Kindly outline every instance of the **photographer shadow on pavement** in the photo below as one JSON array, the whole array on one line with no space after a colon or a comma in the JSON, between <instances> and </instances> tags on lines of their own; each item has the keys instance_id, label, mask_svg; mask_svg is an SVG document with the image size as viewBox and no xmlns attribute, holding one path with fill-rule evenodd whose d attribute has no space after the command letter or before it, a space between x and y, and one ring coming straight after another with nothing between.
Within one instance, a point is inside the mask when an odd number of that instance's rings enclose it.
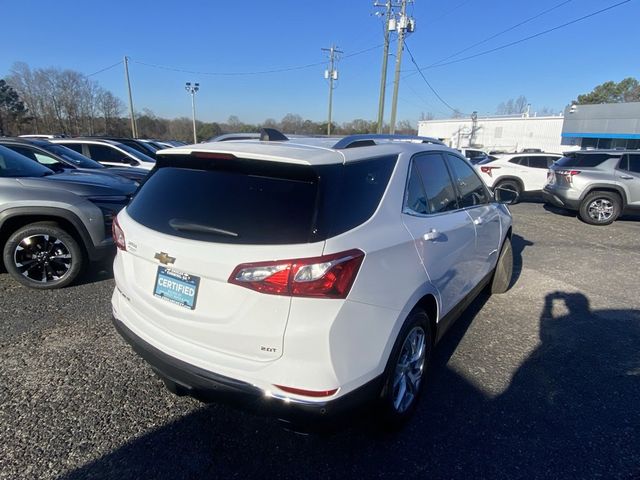
<instances>
[{"instance_id":1,"label":"photographer shadow on pavement","mask_svg":"<svg viewBox=\"0 0 640 480\"><path fill-rule=\"evenodd\" d=\"M640 470L640 310L591 310L587 297L580 293L552 292L545 297L539 324L539 344L514 374L505 392L492 397L448 363L476 314L487 299L482 296L464 313L436 350L427 384L414 418L401 432L384 435L374 434L370 428L351 427L330 436L301 436L279 429L275 423L216 405L209 406L147 433L99 459L68 474L65 478L189 478L235 476L242 478L261 475L293 478L392 477L399 475L409 478L634 478ZM473 360L462 357L469 369L473 369ZM517 343L518 339L502 340Z\"/></svg>"}]
</instances>

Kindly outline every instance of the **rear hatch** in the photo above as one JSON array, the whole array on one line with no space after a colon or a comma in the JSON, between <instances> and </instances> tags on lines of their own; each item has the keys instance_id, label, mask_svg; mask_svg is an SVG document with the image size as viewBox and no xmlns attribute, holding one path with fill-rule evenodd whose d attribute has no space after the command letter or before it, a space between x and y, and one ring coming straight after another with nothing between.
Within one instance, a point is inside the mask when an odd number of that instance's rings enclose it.
<instances>
[{"instance_id":1,"label":"rear hatch","mask_svg":"<svg viewBox=\"0 0 640 480\"><path fill-rule=\"evenodd\" d=\"M347 296L364 256L357 246L342 252L325 252L325 240L350 230L366 222L376 211L396 164L397 156L384 156L343 164L339 154L324 153L338 162L319 165L239 158L226 154L196 152L190 155L160 155L157 169L153 171L119 219L127 252L120 252L130 307L137 311L134 320L151 323L171 335L204 348L246 359L269 361L281 357L292 295L324 299L317 301L339 301Z\"/></svg>"},{"instance_id":2,"label":"rear hatch","mask_svg":"<svg viewBox=\"0 0 640 480\"><path fill-rule=\"evenodd\" d=\"M555 162L549 169L547 176L547 184L565 188L570 188L573 184L573 177L585 171L591 171L598 168L601 164L613 157L620 156L619 154L604 152L569 152L563 157Z\"/></svg>"},{"instance_id":3,"label":"rear hatch","mask_svg":"<svg viewBox=\"0 0 640 480\"><path fill-rule=\"evenodd\" d=\"M182 340L224 353L254 360L269 361L281 356L291 297L282 295L269 295L228 283L237 265L284 259L321 256L325 242L317 227L318 174L309 166L241 159L227 160L224 155L217 159L193 159L171 155L148 179L119 219L126 238L127 251L121 254L133 307L144 320Z\"/></svg>"}]
</instances>

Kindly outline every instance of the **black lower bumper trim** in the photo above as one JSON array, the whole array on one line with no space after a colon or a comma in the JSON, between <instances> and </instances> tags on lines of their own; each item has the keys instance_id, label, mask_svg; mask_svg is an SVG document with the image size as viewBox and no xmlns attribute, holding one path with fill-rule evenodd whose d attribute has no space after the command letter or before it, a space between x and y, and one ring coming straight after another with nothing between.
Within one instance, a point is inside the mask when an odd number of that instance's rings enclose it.
<instances>
[{"instance_id":1,"label":"black lower bumper trim","mask_svg":"<svg viewBox=\"0 0 640 480\"><path fill-rule=\"evenodd\" d=\"M117 331L150 366L165 384L170 391L178 395L187 395L204 402L224 403L263 415L275 417L295 424L312 425L318 422L339 421L358 408L371 403L378 395L382 387L382 375L355 390L336 399L323 402L303 403L292 401L288 402L282 399L268 396L259 388L250 384L205 370L168 355L148 343L136 335L120 321L113 317L113 322Z\"/></svg>"},{"instance_id":2,"label":"black lower bumper trim","mask_svg":"<svg viewBox=\"0 0 640 480\"><path fill-rule=\"evenodd\" d=\"M579 206L579 201L565 199L547 190L542 191L543 200L546 202L558 207L573 210L577 210Z\"/></svg>"}]
</instances>

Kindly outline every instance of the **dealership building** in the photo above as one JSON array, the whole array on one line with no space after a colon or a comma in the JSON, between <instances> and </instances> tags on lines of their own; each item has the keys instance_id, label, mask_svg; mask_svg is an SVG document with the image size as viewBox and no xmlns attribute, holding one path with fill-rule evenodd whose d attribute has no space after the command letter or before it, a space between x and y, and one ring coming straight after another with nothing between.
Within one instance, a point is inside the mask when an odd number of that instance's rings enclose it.
<instances>
[{"instance_id":1,"label":"dealership building","mask_svg":"<svg viewBox=\"0 0 640 480\"><path fill-rule=\"evenodd\" d=\"M582 148L640 148L640 102L585 105L573 105L566 108L563 115L553 116L539 116L526 114L515 116L499 116L420 121L418 125L418 135L440 138L448 145L455 148L476 147L488 151L499 151L516 152L532 148L553 152Z\"/></svg>"}]
</instances>

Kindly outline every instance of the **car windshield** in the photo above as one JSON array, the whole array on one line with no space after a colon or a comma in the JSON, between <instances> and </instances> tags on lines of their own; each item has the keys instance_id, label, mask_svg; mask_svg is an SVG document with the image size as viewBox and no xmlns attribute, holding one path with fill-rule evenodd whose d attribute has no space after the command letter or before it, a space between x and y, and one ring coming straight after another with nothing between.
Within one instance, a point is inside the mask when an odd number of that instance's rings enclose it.
<instances>
[{"instance_id":1,"label":"car windshield","mask_svg":"<svg viewBox=\"0 0 640 480\"><path fill-rule=\"evenodd\" d=\"M95 161L90 159L71 149L61 145L51 144L47 145L41 145L42 148L61 157L76 166L82 168L96 169L99 168L107 168Z\"/></svg>"},{"instance_id":2,"label":"car windshield","mask_svg":"<svg viewBox=\"0 0 640 480\"><path fill-rule=\"evenodd\" d=\"M155 163L154 159L141 152L140 151L121 143L117 143L117 146L131 155L140 161L144 162Z\"/></svg>"},{"instance_id":3,"label":"car windshield","mask_svg":"<svg viewBox=\"0 0 640 480\"><path fill-rule=\"evenodd\" d=\"M53 174L53 171L3 146L0 146L0 177L41 177Z\"/></svg>"}]
</instances>

